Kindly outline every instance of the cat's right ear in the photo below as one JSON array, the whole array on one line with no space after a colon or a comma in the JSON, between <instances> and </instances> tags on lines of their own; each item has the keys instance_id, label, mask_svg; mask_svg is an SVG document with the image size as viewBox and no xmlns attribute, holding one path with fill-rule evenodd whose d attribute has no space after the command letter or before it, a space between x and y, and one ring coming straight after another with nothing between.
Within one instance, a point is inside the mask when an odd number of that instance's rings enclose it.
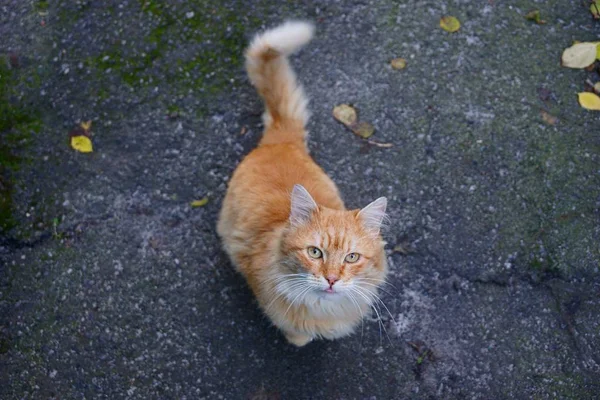
<instances>
[{"instance_id":1,"label":"cat's right ear","mask_svg":"<svg viewBox=\"0 0 600 400\"><path fill-rule=\"evenodd\" d=\"M317 210L318 206L310 194L302 185L296 184L293 188L291 196L291 208L289 220L291 224L295 226L304 224L309 220L313 211Z\"/></svg>"}]
</instances>

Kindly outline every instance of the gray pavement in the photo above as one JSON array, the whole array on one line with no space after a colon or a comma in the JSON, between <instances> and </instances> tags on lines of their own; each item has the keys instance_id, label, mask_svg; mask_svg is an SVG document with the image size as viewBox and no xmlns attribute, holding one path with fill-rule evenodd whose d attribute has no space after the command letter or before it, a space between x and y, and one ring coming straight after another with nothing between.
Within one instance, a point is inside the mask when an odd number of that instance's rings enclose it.
<instances>
[{"instance_id":1,"label":"gray pavement","mask_svg":"<svg viewBox=\"0 0 600 400\"><path fill-rule=\"evenodd\" d=\"M560 53L575 40L598 41L600 28L582 1L251 1L61 1L3 0L0 4L1 103L0 184L0 399L325 399L600 399L600 113L581 110L576 99L586 80L599 81L598 73L560 68ZM252 33L292 17L316 21L317 38L291 61L311 99L310 150L338 185L348 206L357 207L379 196L388 196L391 225L384 235L389 244L390 283L382 297L390 313L383 311L381 324L373 314L353 337L293 349L260 313L243 279L234 272L216 237L215 222L230 173L260 137L262 105L244 75L241 53ZM339 103L352 103L377 130L372 139L394 145L390 149L369 145L334 121L330 111ZM69 148L69 132L81 121L92 120L94 153L81 155ZM459 32L450 35L437 26L442 15L455 15L463 23ZM537 7L548 24L537 25L522 16ZM388 62L397 56L408 59L406 70L392 71ZM190 201L208 196L208 205L192 209ZM541 110L559 118L554 126L543 121Z\"/></svg>"}]
</instances>

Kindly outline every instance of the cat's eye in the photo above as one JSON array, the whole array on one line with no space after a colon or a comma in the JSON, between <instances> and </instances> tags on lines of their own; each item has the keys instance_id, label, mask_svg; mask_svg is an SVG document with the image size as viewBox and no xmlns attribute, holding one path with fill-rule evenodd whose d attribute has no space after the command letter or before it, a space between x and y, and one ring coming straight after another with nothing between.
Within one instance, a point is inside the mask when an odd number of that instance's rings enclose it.
<instances>
[{"instance_id":1,"label":"cat's eye","mask_svg":"<svg viewBox=\"0 0 600 400\"><path fill-rule=\"evenodd\" d=\"M319 259L323 257L323 254L321 250L316 247L310 246L307 250L310 257L314 259Z\"/></svg>"},{"instance_id":2,"label":"cat's eye","mask_svg":"<svg viewBox=\"0 0 600 400\"><path fill-rule=\"evenodd\" d=\"M358 261L360 257L361 256L357 253L349 253L345 258L345 262L350 263L354 263Z\"/></svg>"}]
</instances>

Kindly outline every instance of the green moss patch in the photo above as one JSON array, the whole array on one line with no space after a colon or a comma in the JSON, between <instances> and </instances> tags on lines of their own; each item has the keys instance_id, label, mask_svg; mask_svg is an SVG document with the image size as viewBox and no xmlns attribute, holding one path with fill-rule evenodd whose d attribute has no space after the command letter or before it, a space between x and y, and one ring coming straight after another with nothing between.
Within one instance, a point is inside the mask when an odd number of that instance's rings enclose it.
<instances>
[{"instance_id":1,"label":"green moss patch","mask_svg":"<svg viewBox=\"0 0 600 400\"><path fill-rule=\"evenodd\" d=\"M32 134L41 131L42 124L37 113L20 104L15 98L15 84L18 80L14 71L9 68L5 58L0 56L0 232L6 231L15 226L15 222L12 213L13 208L12 195L14 184L11 177L20 167L24 159L21 154L23 149L29 144Z\"/></svg>"}]
</instances>

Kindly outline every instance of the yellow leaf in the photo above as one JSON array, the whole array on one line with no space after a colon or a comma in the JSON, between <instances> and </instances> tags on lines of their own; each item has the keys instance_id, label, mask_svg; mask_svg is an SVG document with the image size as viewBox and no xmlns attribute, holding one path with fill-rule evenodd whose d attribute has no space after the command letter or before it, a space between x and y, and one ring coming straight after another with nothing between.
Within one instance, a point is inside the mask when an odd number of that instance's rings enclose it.
<instances>
[{"instance_id":1,"label":"yellow leaf","mask_svg":"<svg viewBox=\"0 0 600 400\"><path fill-rule=\"evenodd\" d=\"M587 92L578 93L579 101L580 105L584 108L590 110L595 110L600 111L600 97L593 93Z\"/></svg>"},{"instance_id":2,"label":"yellow leaf","mask_svg":"<svg viewBox=\"0 0 600 400\"><path fill-rule=\"evenodd\" d=\"M562 57L562 65L565 67L583 69L594 63L597 56L597 46L595 43L585 42L578 43L564 50Z\"/></svg>"},{"instance_id":3,"label":"yellow leaf","mask_svg":"<svg viewBox=\"0 0 600 400\"><path fill-rule=\"evenodd\" d=\"M396 58L392 60L391 59L390 65L391 63L392 68L396 70L401 70L405 68L407 63L406 64L406 60L402 58Z\"/></svg>"},{"instance_id":4,"label":"yellow leaf","mask_svg":"<svg viewBox=\"0 0 600 400\"><path fill-rule=\"evenodd\" d=\"M597 42L596 45L596 57L599 61L600 59L600 42Z\"/></svg>"},{"instance_id":5,"label":"yellow leaf","mask_svg":"<svg viewBox=\"0 0 600 400\"><path fill-rule=\"evenodd\" d=\"M208 197L205 197L199 200L195 200L190 203L191 207L193 207L193 208L205 206L208 202L209 201Z\"/></svg>"},{"instance_id":6,"label":"yellow leaf","mask_svg":"<svg viewBox=\"0 0 600 400\"><path fill-rule=\"evenodd\" d=\"M357 118L357 114L355 109L349 105L345 104L337 105L333 110L333 115L335 119L347 126L351 126L356 122Z\"/></svg>"},{"instance_id":7,"label":"yellow leaf","mask_svg":"<svg viewBox=\"0 0 600 400\"><path fill-rule=\"evenodd\" d=\"M90 130L92 125L92 121L90 119L89 121L81 122L80 126L83 130L88 131Z\"/></svg>"},{"instance_id":8,"label":"yellow leaf","mask_svg":"<svg viewBox=\"0 0 600 400\"><path fill-rule=\"evenodd\" d=\"M75 136L71 137L71 139L70 143L72 148L80 152L85 153L89 153L93 151L92 141L86 136L80 135L79 136Z\"/></svg>"},{"instance_id":9,"label":"yellow leaf","mask_svg":"<svg viewBox=\"0 0 600 400\"><path fill-rule=\"evenodd\" d=\"M455 32L459 30L460 28L460 23L458 19L452 16L445 16L441 18L440 23L440 27L446 31L449 32Z\"/></svg>"},{"instance_id":10,"label":"yellow leaf","mask_svg":"<svg viewBox=\"0 0 600 400\"><path fill-rule=\"evenodd\" d=\"M359 122L355 124L354 124L350 127L351 129L355 134L364 138L367 138L373 135L374 131L374 127L370 124L366 122Z\"/></svg>"}]
</instances>

